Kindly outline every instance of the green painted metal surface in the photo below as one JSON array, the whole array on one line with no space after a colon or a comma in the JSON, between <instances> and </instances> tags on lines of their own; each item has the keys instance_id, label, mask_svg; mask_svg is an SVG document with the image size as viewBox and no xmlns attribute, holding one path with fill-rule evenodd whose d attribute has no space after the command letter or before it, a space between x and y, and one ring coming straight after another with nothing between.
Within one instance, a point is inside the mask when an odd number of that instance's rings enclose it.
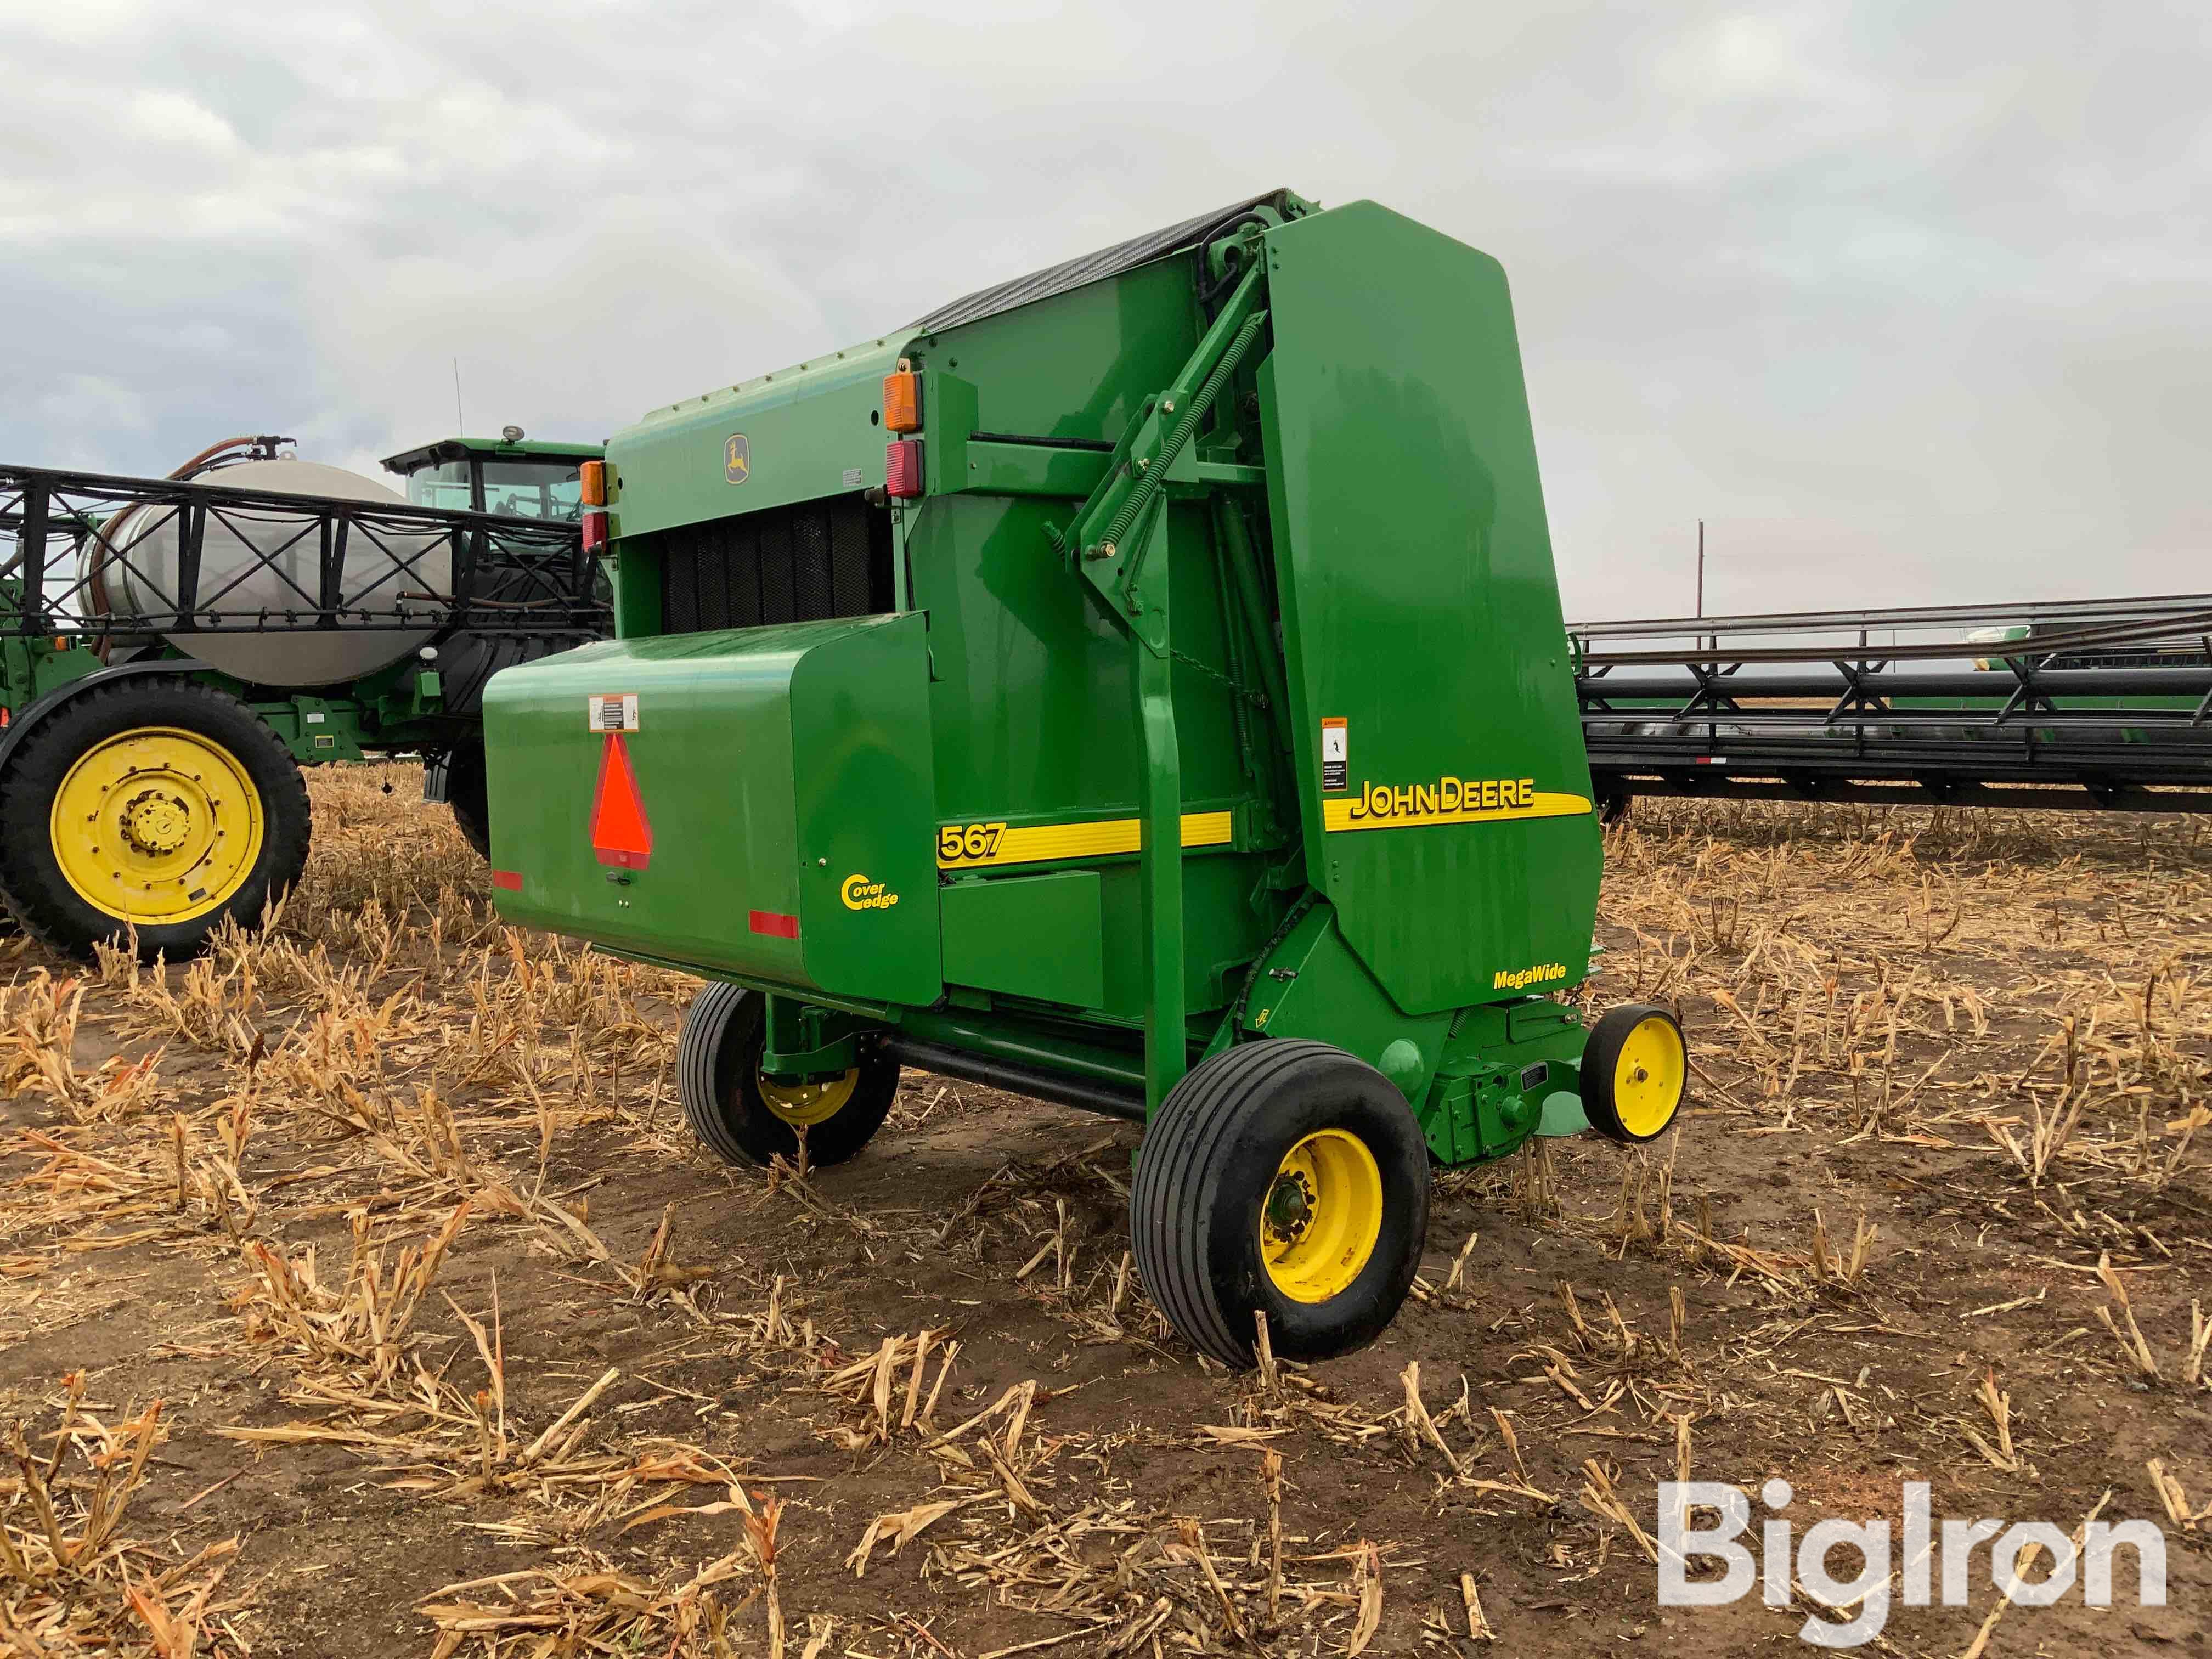
<instances>
[{"instance_id":1,"label":"green painted metal surface","mask_svg":"<svg viewBox=\"0 0 2212 1659\"><path fill-rule=\"evenodd\" d=\"M1585 975L1601 859L1509 297L1494 260L1369 203L1314 212L1288 197L1193 247L934 332L913 329L657 412L610 441L621 641L505 673L487 698L495 790L527 803L495 823L495 860L522 884L499 898L508 916L824 1007L998 1059L1163 1097L1199 1053L1234 1042L1310 1036L1359 1054L1406 1092L1440 1158L1494 1158L1533 1133L1573 1079L1584 1033L1550 997ZM661 635L662 536L683 526L690 559L757 544L750 517L874 489L884 481L879 379L903 361L922 377L923 497L886 503L897 581L892 617L796 622L705 635ZM629 689L645 694L632 749L655 827L651 864L611 883L588 845L596 762L583 697ZM892 877L900 902L834 951L817 947L815 841L843 833L834 868ZM797 939L759 937L745 920L757 908L799 917ZM806 696L805 661L823 658L820 696Z\"/></svg>"},{"instance_id":2,"label":"green painted metal surface","mask_svg":"<svg viewBox=\"0 0 2212 1659\"><path fill-rule=\"evenodd\" d=\"M923 619L909 614L600 643L495 677L484 699L495 869L520 884L501 897L514 920L701 968L870 1001L928 1003L940 990ZM649 850L635 863L609 862L593 817L616 743L631 767L649 830ZM586 710L593 695L636 697L637 727L617 735L591 730Z\"/></svg>"},{"instance_id":3,"label":"green painted metal surface","mask_svg":"<svg viewBox=\"0 0 2212 1659\"><path fill-rule=\"evenodd\" d=\"M1066 441L1116 441L1148 396L1170 383L1195 346L1200 328L1193 305L1188 260L1170 259L990 318L915 339L915 356L973 383L979 389L978 430Z\"/></svg>"},{"instance_id":4,"label":"green painted metal surface","mask_svg":"<svg viewBox=\"0 0 2212 1659\"><path fill-rule=\"evenodd\" d=\"M1426 1094L1443 1058L1453 1023L1450 1012L1410 1017L1395 1003L1342 937L1339 915L1324 902L1313 906L1264 965L1245 1010L1243 1030L1253 1037L1309 1037L1343 1048L1384 1073L1417 1109Z\"/></svg>"},{"instance_id":5,"label":"green painted metal surface","mask_svg":"<svg viewBox=\"0 0 2212 1659\"><path fill-rule=\"evenodd\" d=\"M1345 937L1402 1007L1419 1013L1578 982L1585 975L1601 857L1505 276L1491 258L1371 204L1358 202L1269 233L1267 276L1276 341L1261 389L1309 880L1335 903ZM1323 720L1341 720L1346 754L1340 787L1322 776Z\"/></svg>"},{"instance_id":6,"label":"green painted metal surface","mask_svg":"<svg viewBox=\"0 0 2212 1659\"><path fill-rule=\"evenodd\" d=\"M884 483L884 431L881 424L880 384L906 350L906 337L895 335L653 411L611 445L610 529L616 537L625 538Z\"/></svg>"},{"instance_id":7,"label":"green painted metal surface","mask_svg":"<svg viewBox=\"0 0 2212 1659\"><path fill-rule=\"evenodd\" d=\"M1038 871L1073 866L1101 871L1107 952L1103 1014L1122 1022L1142 1021L1146 1007L1142 895L1136 879L1143 746L1133 720L1134 660L1110 623L1048 551L1047 529L1074 505L1067 501L964 494L931 499L908 533L904 552L917 606L927 611L935 679L930 688L940 829L1000 825L1008 829L984 862L948 859L948 870ZM1169 532L1194 550L1174 567L1181 658L1169 665L1176 723L1188 761L1180 775L1182 814L1251 822L1256 788L1239 762L1231 689L1222 678L1228 651L1205 515L1194 506L1176 508ZM1188 866L1185 885L1188 929L1219 946L1184 953L1185 1004L1193 1011L1218 1010L1226 1000L1214 964L1249 954L1267 936L1268 919L1249 902L1265 855L1232 827L1225 838L1189 848Z\"/></svg>"},{"instance_id":8,"label":"green painted metal surface","mask_svg":"<svg viewBox=\"0 0 2212 1659\"><path fill-rule=\"evenodd\" d=\"M945 979L948 983L1093 1010L1104 1004L1104 953L1100 875L1094 870L1062 870L1040 875L972 878L954 882L940 892ZM1040 952L1038 939L1050 939L1053 949Z\"/></svg>"},{"instance_id":9,"label":"green painted metal surface","mask_svg":"<svg viewBox=\"0 0 2212 1659\"><path fill-rule=\"evenodd\" d=\"M1579 1061L1587 1038L1575 1011L1546 998L1527 997L1515 1001L1469 1009L1456 1018L1433 1085L1419 1111L1433 1153L1447 1164L1465 1164L1504 1156L1535 1133L1559 1133L1557 1100L1566 1099L1579 1119Z\"/></svg>"}]
</instances>

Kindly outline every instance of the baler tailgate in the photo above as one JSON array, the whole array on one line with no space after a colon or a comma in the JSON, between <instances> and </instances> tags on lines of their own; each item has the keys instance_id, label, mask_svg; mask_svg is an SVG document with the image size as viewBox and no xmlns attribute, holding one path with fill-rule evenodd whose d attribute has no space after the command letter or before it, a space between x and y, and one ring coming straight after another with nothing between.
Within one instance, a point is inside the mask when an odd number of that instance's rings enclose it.
<instances>
[{"instance_id":1,"label":"baler tailgate","mask_svg":"<svg viewBox=\"0 0 2212 1659\"><path fill-rule=\"evenodd\" d=\"M1586 969L1601 856L1506 282L1493 258L1370 203L1358 203L1272 229L1267 240L1274 347L1260 381L1309 878L1335 904L1344 938L1403 1010L1417 1014L1579 982ZM1378 271L1391 274L1390 304L1370 302Z\"/></svg>"}]
</instances>

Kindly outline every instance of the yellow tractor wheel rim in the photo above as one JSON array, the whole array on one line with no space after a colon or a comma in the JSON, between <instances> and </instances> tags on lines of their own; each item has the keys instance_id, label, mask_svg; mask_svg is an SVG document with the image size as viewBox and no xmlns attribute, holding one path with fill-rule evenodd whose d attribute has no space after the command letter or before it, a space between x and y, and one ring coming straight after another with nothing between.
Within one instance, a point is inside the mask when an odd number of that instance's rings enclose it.
<instances>
[{"instance_id":1,"label":"yellow tractor wheel rim","mask_svg":"<svg viewBox=\"0 0 2212 1659\"><path fill-rule=\"evenodd\" d=\"M78 897L117 921L143 925L183 923L219 908L242 887L258 860L265 830L259 793L240 762L226 747L198 733L177 728L145 726L112 737L80 757L63 780L50 811L50 836L59 871Z\"/></svg>"},{"instance_id":2,"label":"yellow tractor wheel rim","mask_svg":"<svg viewBox=\"0 0 2212 1659\"><path fill-rule=\"evenodd\" d=\"M1638 1023L1622 1045L1614 1068L1613 1103L1622 1127L1632 1137L1644 1139L1657 1134L1671 1121L1683 1097L1686 1073L1686 1058L1680 1031L1667 1018L1654 1014Z\"/></svg>"},{"instance_id":3,"label":"yellow tractor wheel rim","mask_svg":"<svg viewBox=\"0 0 2212 1659\"><path fill-rule=\"evenodd\" d=\"M814 1127L834 1116L849 1102L857 1086L859 1071L857 1066L831 1079L786 1084L761 1074L757 1079L762 1098L774 1115L785 1122L798 1127Z\"/></svg>"},{"instance_id":4,"label":"yellow tractor wheel rim","mask_svg":"<svg viewBox=\"0 0 2212 1659\"><path fill-rule=\"evenodd\" d=\"M1295 1302L1323 1303L1348 1289L1365 1269L1379 1240L1383 1212L1382 1183L1377 1163L1364 1142L1351 1132L1327 1128L1303 1138L1284 1157L1261 1206L1260 1237L1263 1261L1274 1288Z\"/></svg>"}]
</instances>

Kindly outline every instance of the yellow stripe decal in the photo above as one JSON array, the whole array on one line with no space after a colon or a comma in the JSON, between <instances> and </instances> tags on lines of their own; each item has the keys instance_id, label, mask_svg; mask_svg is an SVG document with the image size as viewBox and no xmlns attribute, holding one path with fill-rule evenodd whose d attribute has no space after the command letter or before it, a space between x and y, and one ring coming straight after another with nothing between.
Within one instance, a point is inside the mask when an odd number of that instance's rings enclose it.
<instances>
[{"instance_id":1,"label":"yellow stripe decal","mask_svg":"<svg viewBox=\"0 0 2212 1659\"><path fill-rule=\"evenodd\" d=\"M967 869L1133 854L1139 850L1139 819L1131 818L1017 826L989 822L950 824L940 827L937 860L939 869ZM1182 814L1180 836L1184 848L1224 845L1232 840L1232 814L1224 811Z\"/></svg>"},{"instance_id":2,"label":"yellow stripe decal","mask_svg":"<svg viewBox=\"0 0 2212 1659\"><path fill-rule=\"evenodd\" d=\"M1386 811L1374 810L1367 800L1357 798L1330 799L1324 802L1324 824L1328 832L1378 830L1497 822L1584 815L1592 812L1592 803L1586 798L1570 793L1534 792L1532 805L1505 807L1445 810L1417 803L1401 811L1393 799ZM1377 805L1388 792L1378 788L1374 798Z\"/></svg>"}]
</instances>

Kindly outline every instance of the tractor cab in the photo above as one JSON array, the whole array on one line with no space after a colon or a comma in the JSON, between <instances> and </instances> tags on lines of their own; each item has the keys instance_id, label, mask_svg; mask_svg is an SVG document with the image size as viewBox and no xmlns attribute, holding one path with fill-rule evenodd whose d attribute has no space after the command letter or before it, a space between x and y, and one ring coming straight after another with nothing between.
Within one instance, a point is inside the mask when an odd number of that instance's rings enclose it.
<instances>
[{"instance_id":1,"label":"tractor cab","mask_svg":"<svg viewBox=\"0 0 2212 1659\"><path fill-rule=\"evenodd\" d=\"M385 470L404 477L410 503L447 510L470 510L555 521L577 522L583 514L580 467L584 461L599 459L603 450L595 445L528 441L520 427L507 426L498 439L449 438L384 459Z\"/></svg>"}]
</instances>

